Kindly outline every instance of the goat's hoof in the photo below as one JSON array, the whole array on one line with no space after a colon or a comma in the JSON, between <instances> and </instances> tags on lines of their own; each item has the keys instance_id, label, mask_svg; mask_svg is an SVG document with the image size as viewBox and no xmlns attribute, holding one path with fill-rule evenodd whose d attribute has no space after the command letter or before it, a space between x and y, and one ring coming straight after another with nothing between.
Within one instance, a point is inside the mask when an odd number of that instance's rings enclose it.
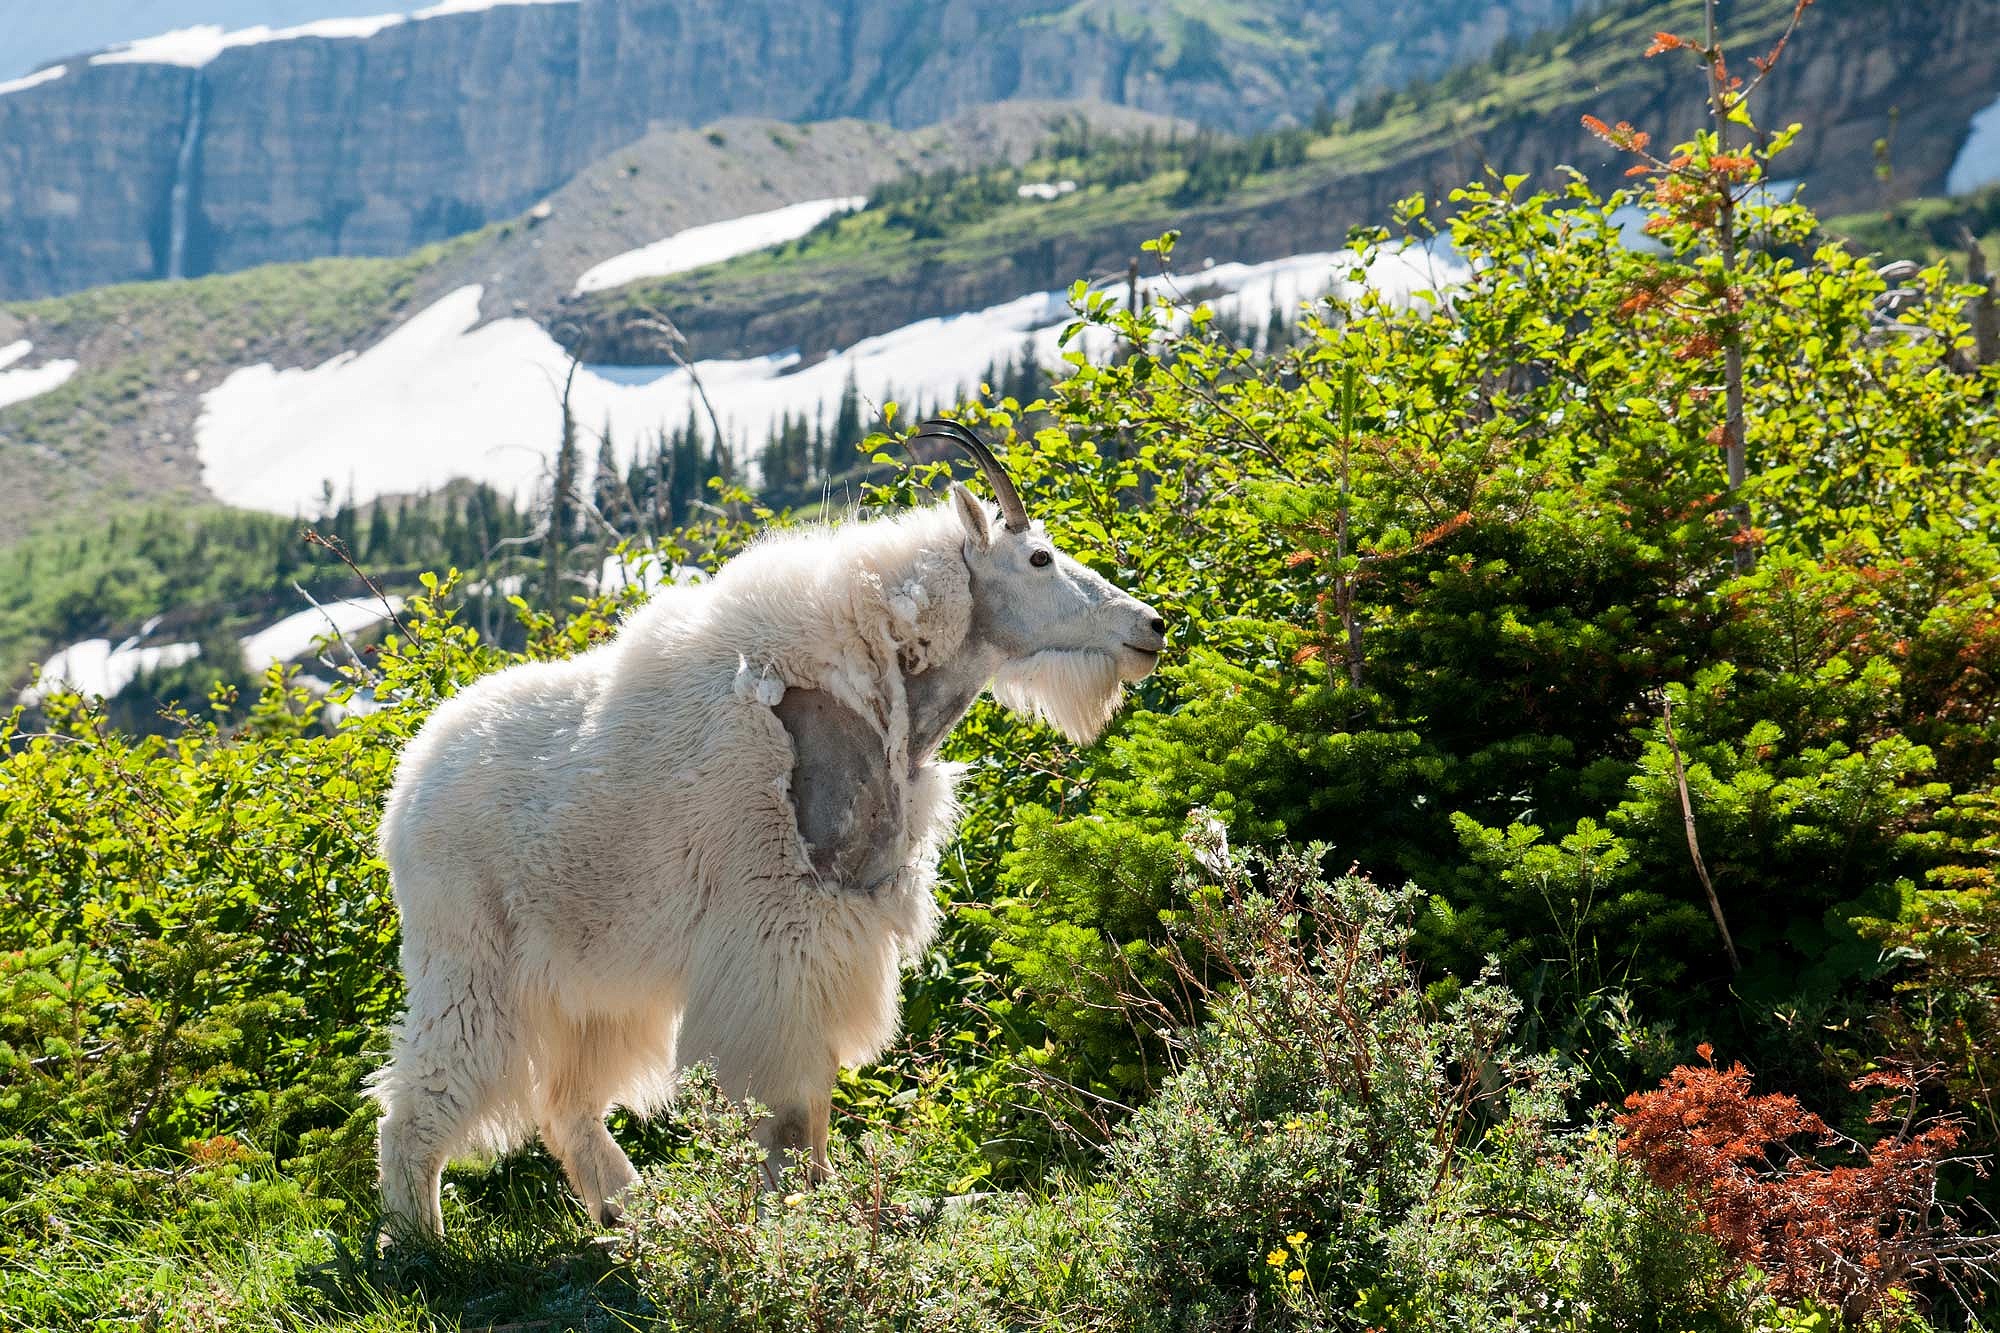
<instances>
[{"instance_id":1,"label":"goat's hoof","mask_svg":"<svg viewBox=\"0 0 2000 1333\"><path fill-rule=\"evenodd\" d=\"M413 1223L392 1219L381 1224L374 1234L374 1256L382 1259L399 1261L418 1255L441 1240L441 1233L433 1233Z\"/></svg>"},{"instance_id":2,"label":"goat's hoof","mask_svg":"<svg viewBox=\"0 0 2000 1333\"><path fill-rule=\"evenodd\" d=\"M607 1199L600 1203L595 1211L595 1219L600 1226L615 1227L622 1225L626 1218L626 1208L616 1200Z\"/></svg>"}]
</instances>

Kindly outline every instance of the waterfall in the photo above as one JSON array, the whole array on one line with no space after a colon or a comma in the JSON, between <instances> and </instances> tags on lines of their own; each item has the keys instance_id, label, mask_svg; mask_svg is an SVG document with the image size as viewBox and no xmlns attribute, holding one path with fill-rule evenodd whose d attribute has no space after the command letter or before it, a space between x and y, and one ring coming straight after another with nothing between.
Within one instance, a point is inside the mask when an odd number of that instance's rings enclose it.
<instances>
[{"instance_id":1,"label":"waterfall","mask_svg":"<svg viewBox=\"0 0 2000 1333\"><path fill-rule=\"evenodd\" d=\"M185 278L186 253L192 203L195 165L202 131L204 78L197 70L190 76L187 109L169 200L169 242L165 277L170 280Z\"/></svg>"}]
</instances>

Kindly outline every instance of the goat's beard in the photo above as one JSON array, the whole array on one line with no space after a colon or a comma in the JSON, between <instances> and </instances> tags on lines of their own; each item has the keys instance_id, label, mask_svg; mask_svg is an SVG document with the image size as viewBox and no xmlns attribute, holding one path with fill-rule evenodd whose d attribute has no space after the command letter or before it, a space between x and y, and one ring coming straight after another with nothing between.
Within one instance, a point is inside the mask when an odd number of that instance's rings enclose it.
<instances>
[{"instance_id":1,"label":"goat's beard","mask_svg":"<svg viewBox=\"0 0 2000 1333\"><path fill-rule=\"evenodd\" d=\"M1122 702L1124 680L1117 657L1098 651L1046 650L1004 669L994 678L994 696L1010 710L1047 721L1076 744L1087 744L1101 732Z\"/></svg>"}]
</instances>

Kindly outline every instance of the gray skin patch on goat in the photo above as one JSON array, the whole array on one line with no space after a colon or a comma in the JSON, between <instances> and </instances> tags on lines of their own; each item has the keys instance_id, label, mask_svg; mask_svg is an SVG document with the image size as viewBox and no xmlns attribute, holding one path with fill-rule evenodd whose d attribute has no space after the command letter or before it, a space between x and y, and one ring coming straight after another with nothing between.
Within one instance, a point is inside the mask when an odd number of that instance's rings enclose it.
<instances>
[{"instance_id":1,"label":"gray skin patch on goat","mask_svg":"<svg viewBox=\"0 0 2000 1333\"><path fill-rule=\"evenodd\" d=\"M880 739L863 718L823 690L790 688L773 710L790 735L795 758L789 789L797 823L816 874L848 890L871 891L892 880L901 867L903 838L897 805Z\"/></svg>"}]
</instances>

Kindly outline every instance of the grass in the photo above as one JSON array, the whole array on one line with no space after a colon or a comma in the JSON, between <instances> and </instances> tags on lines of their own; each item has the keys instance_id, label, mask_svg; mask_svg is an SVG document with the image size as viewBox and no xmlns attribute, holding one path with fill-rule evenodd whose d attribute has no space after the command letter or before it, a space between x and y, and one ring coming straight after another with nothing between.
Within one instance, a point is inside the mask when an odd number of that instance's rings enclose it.
<instances>
[{"instance_id":1,"label":"grass","mask_svg":"<svg viewBox=\"0 0 2000 1333\"><path fill-rule=\"evenodd\" d=\"M978 1196L947 1208L912 1169L922 1151L907 1130L873 1128L858 1142L838 1140L836 1181L805 1194L759 1196L758 1150L739 1111L716 1112L700 1094L670 1130L643 1133L653 1151L634 1149L645 1175L627 1228L606 1237L588 1226L548 1154L533 1148L446 1173L444 1241L377 1248L370 1152L349 1153L336 1177L156 1154L144 1166L96 1160L42 1176L27 1199L1 1212L0 1326L36 1329L323 1330L327 1333L402 1333L438 1329L709 1329L717 1302L741 1302L732 1312L745 1327L787 1327L778 1310L821 1304L891 1316L919 1290L971 1310L988 1303L1018 1312L1014 1326L1085 1326L1099 1275L1078 1242L1098 1244L1113 1201L1105 1190L1057 1176L1048 1192Z\"/></svg>"},{"instance_id":2,"label":"grass","mask_svg":"<svg viewBox=\"0 0 2000 1333\"><path fill-rule=\"evenodd\" d=\"M9 1255L0 1249L0 1306L10 1327L58 1329L106 1328L343 1330L360 1333L549 1322L563 1328L627 1328L646 1304L629 1271L591 1237L580 1210L561 1197L554 1165L538 1152L513 1155L488 1169L452 1172L445 1242L373 1254L373 1199L311 1194L268 1168L230 1176L190 1172L182 1188L162 1196L152 1217L95 1210L66 1222L59 1240Z\"/></svg>"},{"instance_id":3,"label":"grass","mask_svg":"<svg viewBox=\"0 0 2000 1333\"><path fill-rule=\"evenodd\" d=\"M213 367L221 352L236 363L277 352L330 355L389 322L406 305L424 273L471 247L483 233L475 233L391 259L342 258L273 265L179 282L127 283L0 307L26 322L37 343L53 347L108 341L120 356L82 372L58 389L0 413L0 424L39 439L35 426L118 417L119 410L176 373Z\"/></svg>"},{"instance_id":4,"label":"grass","mask_svg":"<svg viewBox=\"0 0 2000 1333\"><path fill-rule=\"evenodd\" d=\"M327 331L337 336L343 329L366 328L366 321L379 318L382 307L408 295L410 282L425 270L465 248L481 233L473 233L392 258L333 258L273 265L173 282L139 282L96 287L68 295L8 304L6 310L56 333L93 330L111 322L163 322L165 328L194 329L228 319L234 332L249 340L295 335L302 329Z\"/></svg>"}]
</instances>

